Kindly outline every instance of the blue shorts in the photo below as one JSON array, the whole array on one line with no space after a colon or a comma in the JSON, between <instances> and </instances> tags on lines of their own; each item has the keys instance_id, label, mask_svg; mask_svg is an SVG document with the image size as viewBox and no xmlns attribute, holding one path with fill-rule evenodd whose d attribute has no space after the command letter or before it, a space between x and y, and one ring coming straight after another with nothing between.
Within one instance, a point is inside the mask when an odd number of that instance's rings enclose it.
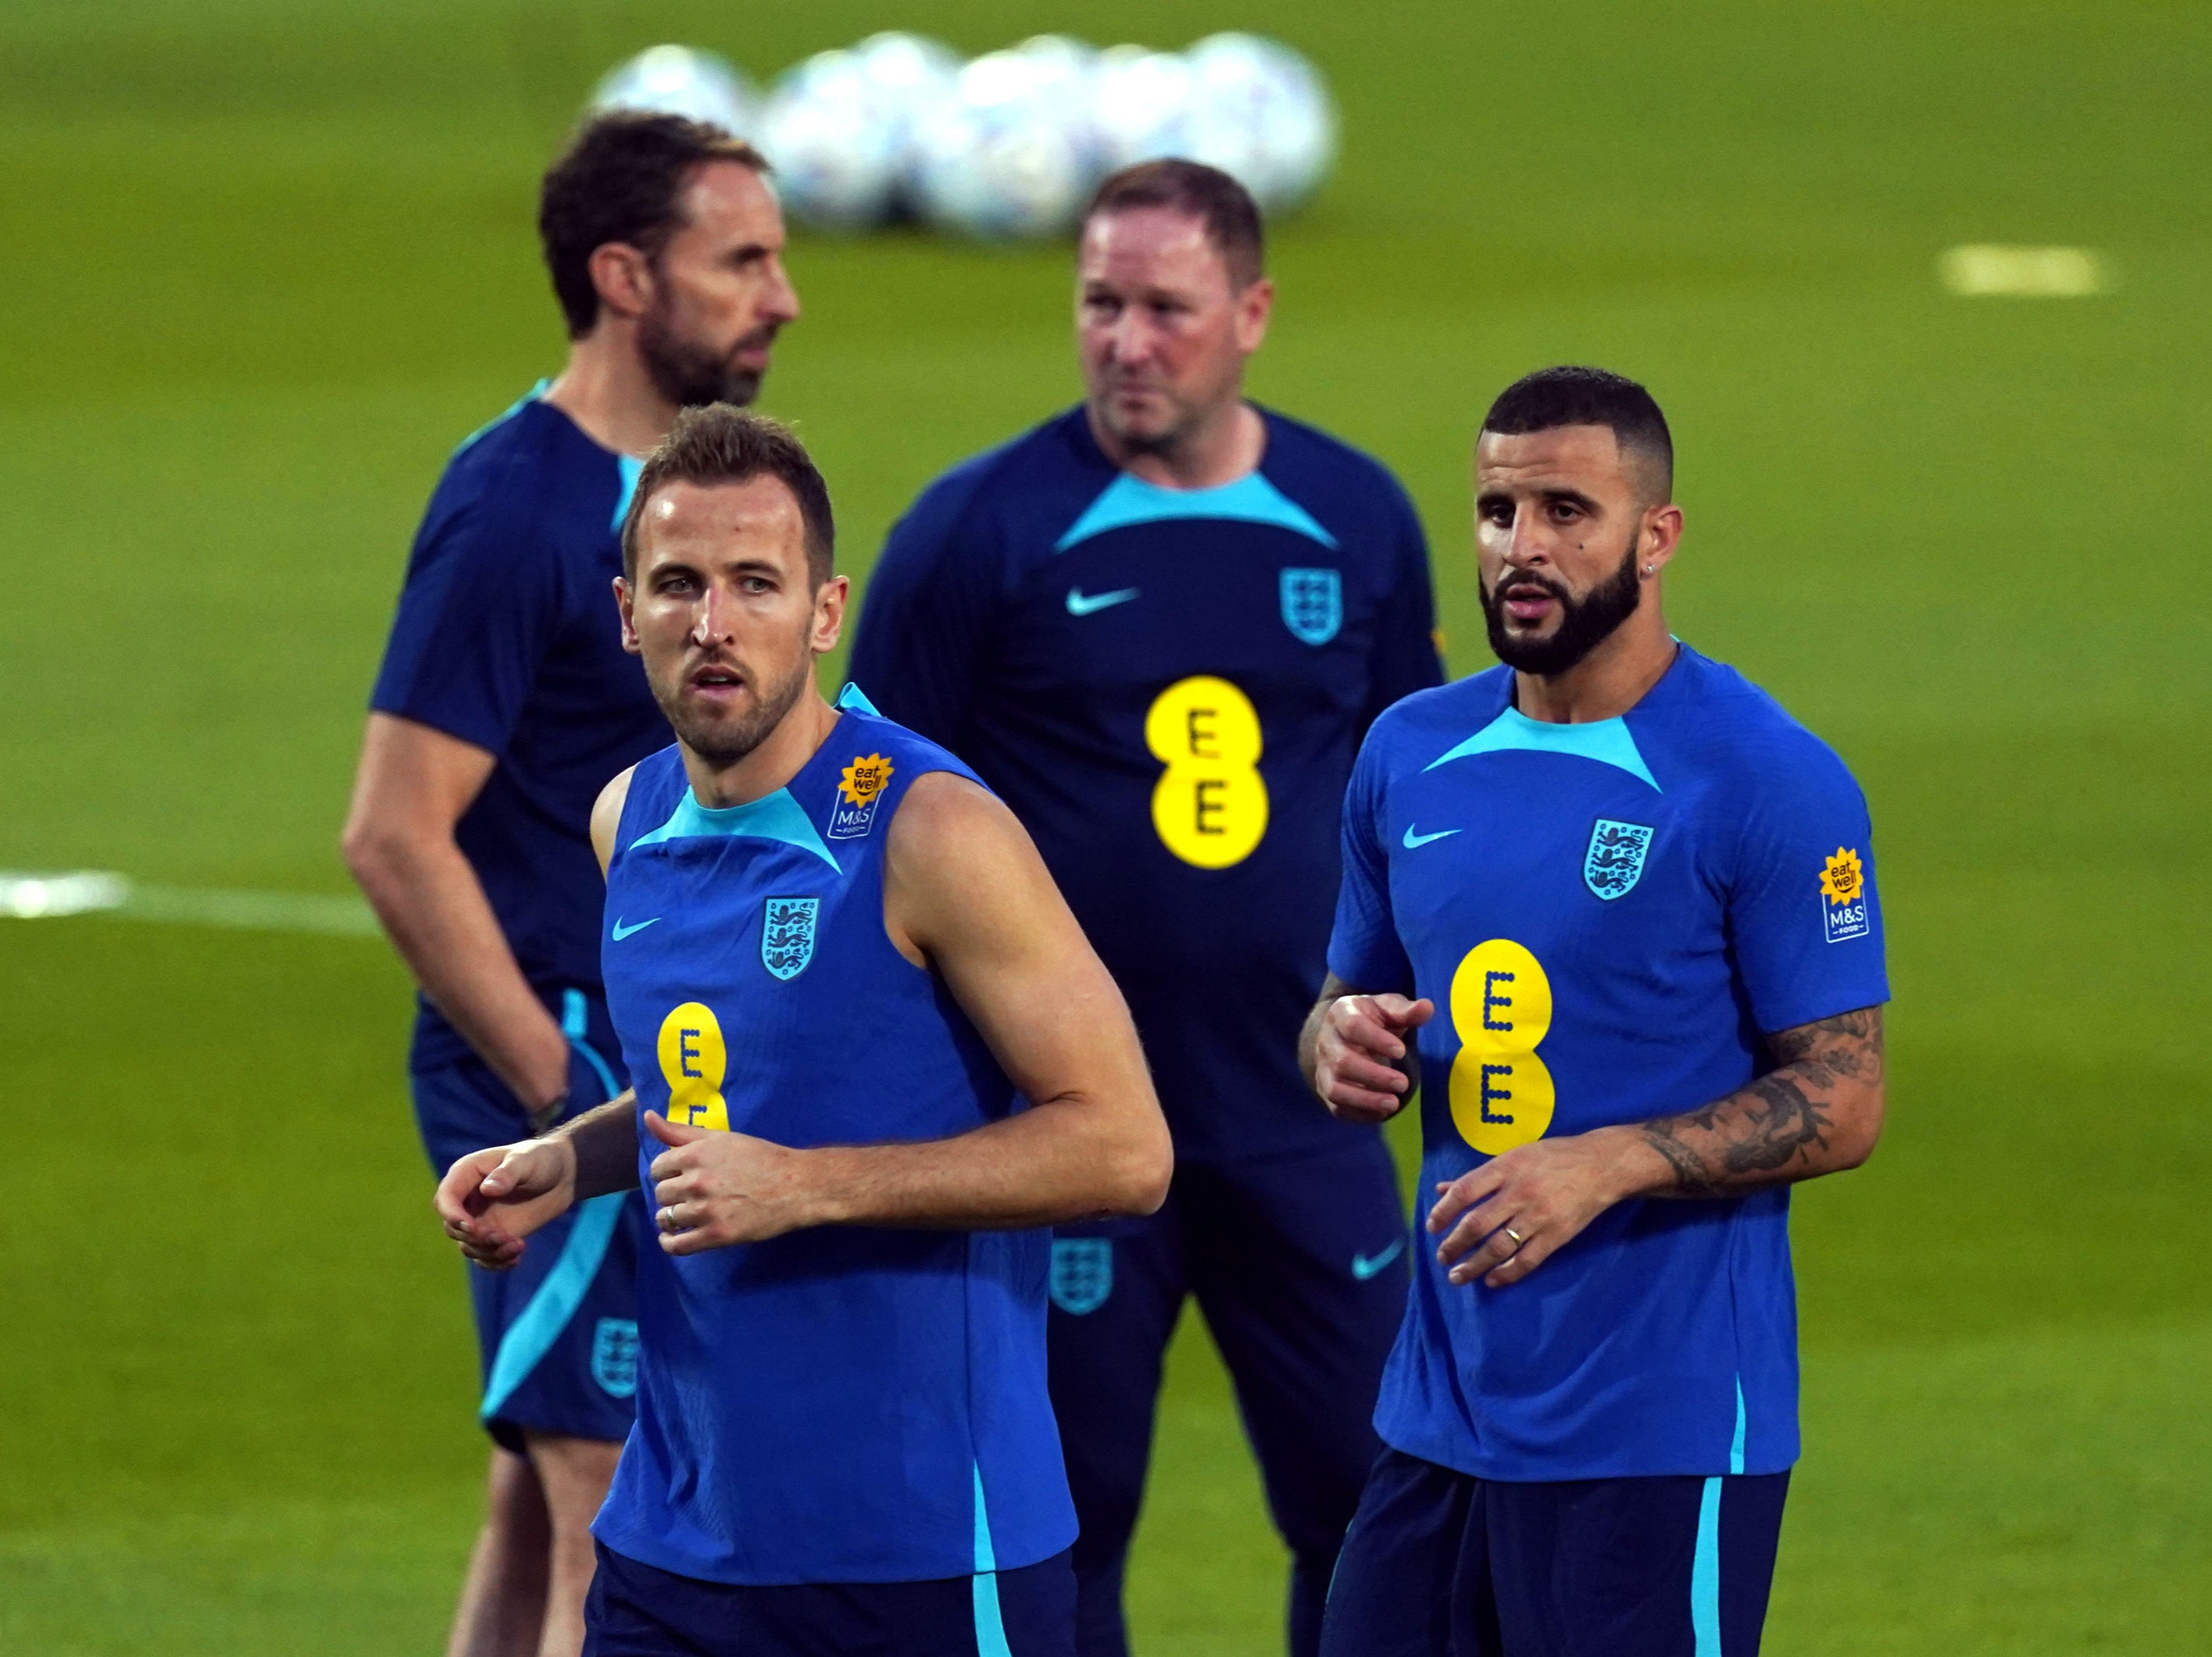
<instances>
[{"instance_id":1,"label":"blue shorts","mask_svg":"<svg viewBox=\"0 0 2212 1657\"><path fill-rule=\"evenodd\" d=\"M741 1587L703 1581L659 1569L599 1545L586 1606L583 1657L1073 1657L1074 1579L1066 1551L1031 1566L981 1575L913 1582Z\"/></svg>"},{"instance_id":2,"label":"blue shorts","mask_svg":"<svg viewBox=\"0 0 2212 1657\"><path fill-rule=\"evenodd\" d=\"M634 1411L636 1336L635 1279L638 1248L645 1227L642 1194L635 1190L593 1199L532 1236L520 1265L504 1273L466 1266L478 1340L483 1390L478 1417L498 1444L520 1453L526 1431L618 1442L627 1437ZM410 1078L418 1125L436 1176L472 1150L530 1137L532 1130L522 1105L486 1064L471 1056L413 1072ZM595 1009L571 1005L572 1069L571 1108L589 1108L621 1089L621 1073L601 1057L611 1048L611 1032L593 1041L589 1019Z\"/></svg>"},{"instance_id":3,"label":"blue shorts","mask_svg":"<svg viewBox=\"0 0 2212 1657\"><path fill-rule=\"evenodd\" d=\"M1322 1657L1757 1657L1790 1474L1640 1478L1522 1484L1481 1480L1389 1449L1377 1462L1345 1543L1328 1603L1322 1642Z\"/></svg>"},{"instance_id":4,"label":"blue shorts","mask_svg":"<svg viewBox=\"0 0 2212 1657\"><path fill-rule=\"evenodd\" d=\"M1370 1424L1382 1370L1404 1314L1410 1236L1396 1170L1381 1137L1365 1134L1328 1147L1226 1165L1179 1164L1166 1205L1153 1216L1065 1225L1054 1232L1048 1329L1051 1392L1081 1531L1073 1550L1078 1586L1078 1648L1083 1657L1127 1657L1121 1602L1123 1568L1142 1501L1165 1350L1188 1298L1195 1298L1230 1373L1273 1517L1291 1554L1288 1649L1291 1657L1312 1657L1336 1554L1381 1446Z\"/></svg>"}]
</instances>

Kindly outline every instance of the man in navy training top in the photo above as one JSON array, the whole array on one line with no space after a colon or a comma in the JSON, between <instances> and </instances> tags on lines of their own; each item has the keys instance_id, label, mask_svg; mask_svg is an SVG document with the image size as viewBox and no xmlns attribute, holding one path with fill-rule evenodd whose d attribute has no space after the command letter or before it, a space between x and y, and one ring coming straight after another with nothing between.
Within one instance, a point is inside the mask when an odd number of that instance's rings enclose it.
<instances>
[{"instance_id":1,"label":"man in navy training top","mask_svg":"<svg viewBox=\"0 0 2212 1657\"><path fill-rule=\"evenodd\" d=\"M567 367L462 446L445 470L416 539L372 707L344 844L348 862L422 989L410 1065L416 1116L433 1166L604 1102L624 1084L600 990L596 925L602 895L587 838L590 804L610 777L666 741L666 727L635 663L624 655L607 584L619 571L617 531L639 464L682 406L755 394L778 329L798 313L781 261L783 226L757 154L714 129L664 116L615 115L588 124L544 177L539 218L544 255L572 340ZM614 1198L567 1221L516 1274L470 1273L485 1381L480 1416L493 1439L487 1509L447 1649L455 1657L573 1657L592 1559L588 1532L632 1416L637 1204Z\"/></svg>"},{"instance_id":2,"label":"man in navy training top","mask_svg":"<svg viewBox=\"0 0 2212 1657\"><path fill-rule=\"evenodd\" d=\"M926 491L893 531L863 604L852 677L888 713L959 753L1015 809L1133 1007L1177 1144L1176 1187L1160 1216L1062 1228L1054 1253L1053 1387L1084 1533L1076 1548L1084 1657L1121 1657L1122 1567L1142 1495L1164 1352L1187 1295L1194 1295L1231 1374L1275 1520L1292 1551L1290 1649L1310 1657L1329 1572L1377 1446L1368 1418L1405 1296L1407 1223L1393 1163L1376 1132L1316 1109L1296 1067L1297 1032L1323 975L1342 792L1361 735L1382 707L1440 679L1425 536L1404 491L1378 462L1241 395L1246 361L1262 342L1271 308L1258 210L1238 183L1216 169L1171 160L1134 167L1104 182L1085 215L1075 303L1085 404L951 471Z\"/></svg>"},{"instance_id":3,"label":"man in navy training top","mask_svg":"<svg viewBox=\"0 0 2212 1657\"><path fill-rule=\"evenodd\" d=\"M647 466L626 528L622 619L678 741L614 780L593 811L593 841L609 873L603 949L610 1008L636 1089L546 1137L462 1158L440 1187L439 1211L471 1258L506 1269L538 1248L520 1241L575 1203L652 1182L659 1244L641 1261L638 1417L603 1513L586 1650L598 1657L1070 1657L1074 1523L1044 1377L1048 1225L1081 1216L1152 1212L1166 1196L1171 1148L1127 1011L1016 819L952 756L847 695L834 707L814 689L814 659L836 646L845 606L826 488L800 445L776 424L719 406L685 414Z\"/></svg>"},{"instance_id":4,"label":"man in navy training top","mask_svg":"<svg viewBox=\"0 0 2212 1657\"><path fill-rule=\"evenodd\" d=\"M1550 368L1518 381L1492 406L1474 450L1480 591L1499 668L1398 704L1369 733L1344 806L1345 874L1324 989L1304 1047L1317 1092L1346 1120L1387 1119L1420 1078L1430 1234L1376 1416L1384 1442L1332 1587L1322 1648L1340 1657L1755 1657L1790 1468L1799 1454L1794 1294L1787 1232L1788 1184L1858 1166L1883 1124L1883 943L1864 798L1838 757L1756 686L1669 635L1659 582L1681 535L1668 424L1643 386L1596 368Z\"/></svg>"}]
</instances>

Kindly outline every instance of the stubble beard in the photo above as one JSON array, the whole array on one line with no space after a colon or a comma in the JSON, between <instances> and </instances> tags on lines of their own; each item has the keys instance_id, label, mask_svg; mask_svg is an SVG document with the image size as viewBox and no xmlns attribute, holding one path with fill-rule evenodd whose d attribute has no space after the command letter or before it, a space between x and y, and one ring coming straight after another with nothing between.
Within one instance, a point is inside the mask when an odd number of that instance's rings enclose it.
<instances>
[{"instance_id":1,"label":"stubble beard","mask_svg":"<svg viewBox=\"0 0 2212 1657\"><path fill-rule=\"evenodd\" d=\"M665 715L684 745L717 770L738 763L756 750L779 725L805 693L811 680L813 666L811 652L785 678L768 689L749 710L728 718L705 718L683 698L681 681L672 694L658 696Z\"/></svg>"},{"instance_id":2,"label":"stubble beard","mask_svg":"<svg viewBox=\"0 0 2212 1657\"><path fill-rule=\"evenodd\" d=\"M1170 456L1185 445L1200 422L1198 412L1167 391L1155 393L1166 405L1168 411L1164 424L1151 431L1133 429L1121 421L1115 414L1110 389L1095 403L1097 422L1129 455Z\"/></svg>"},{"instance_id":3,"label":"stubble beard","mask_svg":"<svg viewBox=\"0 0 2212 1657\"><path fill-rule=\"evenodd\" d=\"M767 344L774 340L775 328L758 329L739 340L728 354L719 354L682 336L672 325L667 304L658 304L639 320L637 349L656 391L677 407L698 407L721 402L747 407L757 398L763 373L738 367L730 360L736 351Z\"/></svg>"},{"instance_id":4,"label":"stubble beard","mask_svg":"<svg viewBox=\"0 0 2212 1657\"><path fill-rule=\"evenodd\" d=\"M1525 572L1502 579L1498 585L1537 586L1551 595L1561 610L1558 624L1547 636L1516 638L1506 631L1504 608L1495 589L1480 588L1490 647L1501 661L1512 669L1543 678L1570 671L1609 637L1635 612L1640 601L1635 537L1632 538L1619 568L1577 600L1559 581Z\"/></svg>"}]
</instances>

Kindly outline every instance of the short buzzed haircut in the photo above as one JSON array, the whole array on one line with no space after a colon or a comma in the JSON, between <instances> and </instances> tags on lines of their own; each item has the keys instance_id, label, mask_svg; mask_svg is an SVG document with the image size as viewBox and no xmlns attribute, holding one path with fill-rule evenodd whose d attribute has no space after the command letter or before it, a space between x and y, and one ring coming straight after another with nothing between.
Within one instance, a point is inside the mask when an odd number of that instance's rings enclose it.
<instances>
[{"instance_id":1,"label":"short buzzed haircut","mask_svg":"<svg viewBox=\"0 0 2212 1657\"><path fill-rule=\"evenodd\" d=\"M1590 366L1560 366L1538 370L1513 383L1496 399L1484 419L1481 430L1503 435L1515 435L1575 425L1604 426L1611 430L1621 452L1636 452L1657 469L1662 503L1672 495L1674 454L1670 429L1662 410L1644 385L1621 375Z\"/></svg>"},{"instance_id":2,"label":"short buzzed haircut","mask_svg":"<svg viewBox=\"0 0 2212 1657\"><path fill-rule=\"evenodd\" d=\"M600 302L588 268L591 256L601 246L623 242L654 258L685 221L682 197L696 168L712 162L732 161L766 174L769 165L757 150L715 125L666 114L617 110L591 118L578 129L542 181L538 223L544 257L572 339L586 336L596 324Z\"/></svg>"},{"instance_id":3,"label":"short buzzed haircut","mask_svg":"<svg viewBox=\"0 0 2212 1657\"><path fill-rule=\"evenodd\" d=\"M779 478L793 495L801 513L810 581L817 589L834 574L835 520L825 482L800 440L782 423L721 402L680 411L668 437L644 462L622 526L621 541L625 577L635 581L642 515L655 494L673 482L707 485L744 483L763 475Z\"/></svg>"},{"instance_id":4,"label":"short buzzed haircut","mask_svg":"<svg viewBox=\"0 0 2212 1657\"><path fill-rule=\"evenodd\" d=\"M1216 167L1182 159L1163 159L1139 163L1111 174L1098 185L1082 216L1085 228L1099 215L1148 208L1165 208L1200 220L1207 240L1225 263L1232 291L1240 292L1264 275L1264 233L1261 214L1249 191L1231 175Z\"/></svg>"}]
</instances>

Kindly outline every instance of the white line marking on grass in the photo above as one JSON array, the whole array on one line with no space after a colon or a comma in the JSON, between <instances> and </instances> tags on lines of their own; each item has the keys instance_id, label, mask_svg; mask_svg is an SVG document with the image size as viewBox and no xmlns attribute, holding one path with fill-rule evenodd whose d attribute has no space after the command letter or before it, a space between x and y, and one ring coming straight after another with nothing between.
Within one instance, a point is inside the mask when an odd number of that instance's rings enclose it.
<instances>
[{"instance_id":1,"label":"white line marking on grass","mask_svg":"<svg viewBox=\"0 0 2212 1657\"><path fill-rule=\"evenodd\" d=\"M63 873L0 872L0 918L38 919L99 913L154 922L354 937L378 937L381 932L373 913L358 898L339 895L184 888L143 884L110 871L80 871Z\"/></svg>"},{"instance_id":2,"label":"white line marking on grass","mask_svg":"<svg viewBox=\"0 0 2212 1657\"><path fill-rule=\"evenodd\" d=\"M1937 265L1940 282L1950 293L1961 296L2069 297L2092 296L2112 291L2116 276L2109 263L2094 251L2080 247L1975 244L1953 247L1942 254Z\"/></svg>"}]
</instances>

